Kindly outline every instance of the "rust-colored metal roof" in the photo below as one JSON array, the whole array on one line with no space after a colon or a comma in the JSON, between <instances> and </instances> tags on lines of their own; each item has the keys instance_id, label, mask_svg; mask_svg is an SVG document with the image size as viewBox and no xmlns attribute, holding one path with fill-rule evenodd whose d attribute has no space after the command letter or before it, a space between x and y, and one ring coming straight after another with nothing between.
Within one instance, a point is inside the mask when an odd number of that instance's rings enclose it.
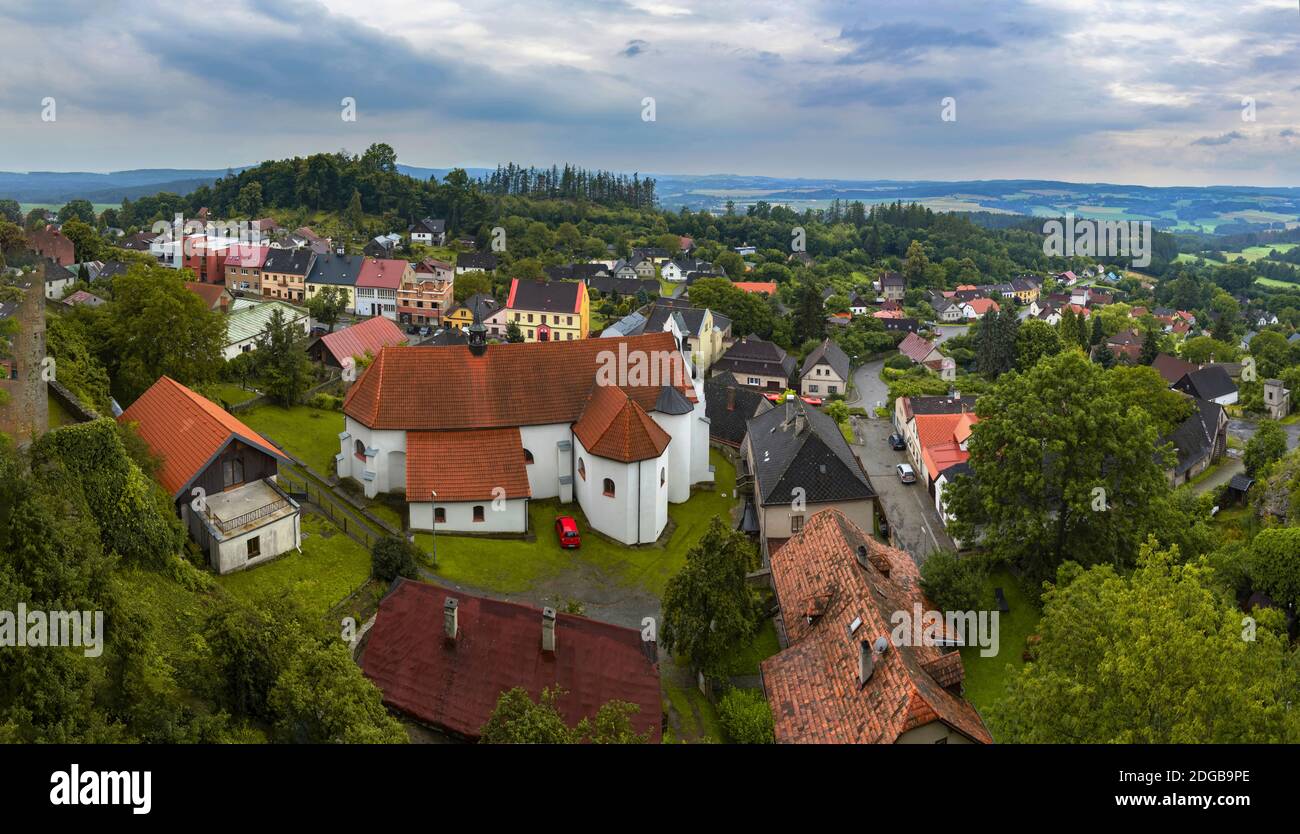
<instances>
[{"instance_id":1,"label":"rust-colored metal roof","mask_svg":"<svg viewBox=\"0 0 1300 834\"><path fill-rule=\"evenodd\" d=\"M484 598L415 581L401 580L382 602L361 659L362 672L382 691L384 703L430 726L475 740L491 715L501 693L522 686L535 700L546 687L564 690L556 706L569 725L593 716L609 700L622 700L639 706L639 711L630 718L634 729L658 743L661 733L662 707L655 643L643 641L639 631L561 612L555 617L556 651L542 651L542 611L533 606ZM458 600L458 634L454 641L445 637L444 606L448 596Z\"/></svg>"},{"instance_id":2,"label":"rust-colored metal roof","mask_svg":"<svg viewBox=\"0 0 1300 834\"><path fill-rule=\"evenodd\" d=\"M406 495L408 501L429 501L432 490L437 492L439 502L450 501L489 500L496 498L526 498L531 496L520 432L515 426L507 428L435 432L413 431L407 433L406 474Z\"/></svg>"},{"instance_id":3,"label":"rust-colored metal roof","mask_svg":"<svg viewBox=\"0 0 1300 834\"><path fill-rule=\"evenodd\" d=\"M674 384L691 403L697 399L672 333L661 332L632 337L489 345L479 357L463 345L384 348L349 391L344 406L346 415L373 429L441 430L572 423L580 419L599 380L614 381L642 410L653 411L664 383ZM636 357L649 357L643 366L632 363Z\"/></svg>"},{"instance_id":4,"label":"rust-colored metal roof","mask_svg":"<svg viewBox=\"0 0 1300 834\"><path fill-rule=\"evenodd\" d=\"M321 341L339 364L343 364L344 359L352 357L363 358L367 352L376 357L384 347L404 345L407 337L394 322L382 316L376 316L365 321L322 336Z\"/></svg>"},{"instance_id":5,"label":"rust-colored metal roof","mask_svg":"<svg viewBox=\"0 0 1300 834\"><path fill-rule=\"evenodd\" d=\"M140 436L163 462L156 477L171 496L176 497L232 438L238 438L280 459L285 457L273 445L222 408L170 378L163 376L133 403L118 419L123 422L137 422Z\"/></svg>"}]
</instances>

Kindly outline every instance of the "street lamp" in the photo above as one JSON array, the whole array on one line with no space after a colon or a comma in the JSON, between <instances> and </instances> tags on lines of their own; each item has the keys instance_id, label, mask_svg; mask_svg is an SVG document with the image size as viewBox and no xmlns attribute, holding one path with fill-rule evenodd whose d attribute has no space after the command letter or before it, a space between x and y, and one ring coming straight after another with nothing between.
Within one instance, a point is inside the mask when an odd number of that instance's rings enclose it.
<instances>
[{"instance_id":1,"label":"street lamp","mask_svg":"<svg viewBox=\"0 0 1300 834\"><path fill-rule=\"evenodd\" d=\"M431 507L431 527L433 564L437 566L436 547L436 501L437 495L436 491L431 490L431 498L432 502Z\"/></svg>"}]
</instances>

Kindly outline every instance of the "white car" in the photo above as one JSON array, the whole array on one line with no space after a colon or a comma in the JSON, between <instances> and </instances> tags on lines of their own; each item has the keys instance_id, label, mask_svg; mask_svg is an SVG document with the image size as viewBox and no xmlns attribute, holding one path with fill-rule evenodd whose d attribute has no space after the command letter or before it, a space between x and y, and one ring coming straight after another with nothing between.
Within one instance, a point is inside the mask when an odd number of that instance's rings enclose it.
<instances>
[{"instance_id":1,"label":"white car","mask_svg":"<svg viewBox=\"0 0 1300 834\"><path fill-rule=\"evenodd\" d=\"M901 463L896 466L897 472L901 482L905 484L915 483L916 479L916 475L911 465L905 463Z\"/></svg>"}]
</instances>

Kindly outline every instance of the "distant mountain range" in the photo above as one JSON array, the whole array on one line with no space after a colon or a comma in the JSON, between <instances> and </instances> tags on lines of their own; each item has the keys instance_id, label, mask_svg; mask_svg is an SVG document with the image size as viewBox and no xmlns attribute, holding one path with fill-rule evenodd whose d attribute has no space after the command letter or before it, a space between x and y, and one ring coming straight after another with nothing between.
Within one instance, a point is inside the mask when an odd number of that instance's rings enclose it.
<instances>
[{"instance_id":1,"label":"distant mountain range","mask_svg":"<svg viewBox=\"0 0 1300 834\"><path fill-rule=\"evenodd\" d=\"M659 200L666 209L722 210L730 200L741 210L759 200L798 208L825 208L834 200L872 203L917 201L939 211L981 212L1049 217L1071 212L1096 219L1149 220L1159 229L1230 234L1300 226L1300 188L1268 188L1233 186L1187 187L1153 187L1099 183L1085 184L1043 180L927 181L816 179L716 174L712 175L642 174L657 179ZM0 172L0 198L11 198L25 204L62 204L75 197L106 205L162 191L184 194L240 168L228 169L142 169L104 173L72 172ZM416 178L443 177L452 169L398 165L400 171ZM467 168L471 178L492 173L490 168Z\"/></svg>"}]
</instances>

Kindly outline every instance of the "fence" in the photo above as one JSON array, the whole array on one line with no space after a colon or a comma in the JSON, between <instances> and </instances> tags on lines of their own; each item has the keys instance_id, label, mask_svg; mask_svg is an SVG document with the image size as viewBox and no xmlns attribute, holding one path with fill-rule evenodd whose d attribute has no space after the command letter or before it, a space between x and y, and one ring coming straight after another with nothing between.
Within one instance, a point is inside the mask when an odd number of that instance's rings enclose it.
<instances>
[{"instance_id":1,"label":"fence","mask_svg":"<svg viewBox=\"0 0 1300 834\"><path fill-rule=\"evenodd\" d=\"M295 498L305 498L317 505L326 516L345 533L369 548L386 534L376 530L363 519L328 487L317 483L309 476L295 471L287 465L282 464L280 468L279 479L282 486Z\"/></svg>"}]
</instances>

